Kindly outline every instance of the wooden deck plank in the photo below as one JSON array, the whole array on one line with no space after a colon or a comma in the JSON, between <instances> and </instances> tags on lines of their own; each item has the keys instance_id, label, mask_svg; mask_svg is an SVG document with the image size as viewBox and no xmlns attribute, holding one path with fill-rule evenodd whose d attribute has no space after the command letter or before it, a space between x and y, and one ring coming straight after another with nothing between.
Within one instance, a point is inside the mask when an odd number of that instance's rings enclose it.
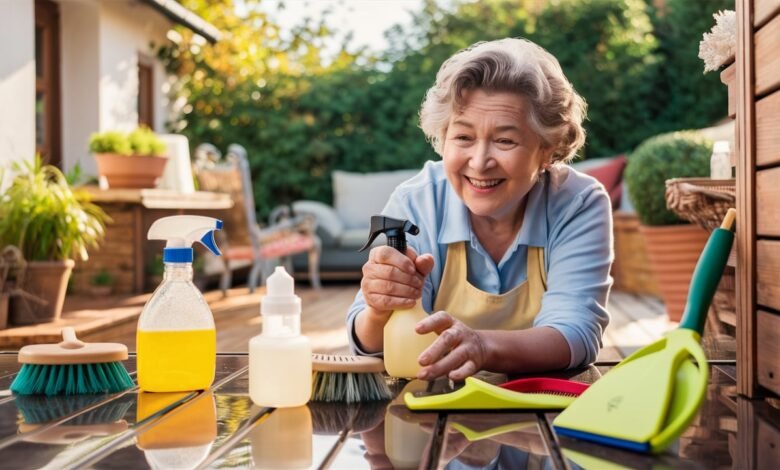
<instances>
[{"instance_id":1,"label":"wooden deck plank","mask_svg":"<svg viewBox=\"0 0 780 470\"><path fill-rule=\"evenodd\" d=\"M7 330L0 332L0 344L5 344L7 349L16 349L24 342L29 342L29 338L23 340L24 332L38 335L37 341L56 341L61 327L67 324L77 324L80 336L86 341L108 341L125 343L131 351L135 350L135 333L138 316L149 295L99 301L72 297L68 302L69 311L64 315L66 320L55 324L39 325L14 332ZM658 299L620 292L612 292L608 308L612 318L603 338L603 347L598 360L618 360L642 346L659 338L665 331L674 326L667 321L663 305ZM345 315L360 285L356 283L336 283L324 286L320 292L307 287L296 290L302 299L302 332L310 338L314 351L329 353L348 353L348 344L345 326ZM222 298L218 291L207 292L204 296L211 306L217 327L217 346L219 352L247 352L249 339L261 333L260 300L264 291L261 289L250 295L246 288L231 289L228 297ZM117 311L126 311L120 322Z\"/></svg>"},{"instance_id":2,"label":"wooden deck plank","mask_svg":"<svg viewBox=\"0 0 780 470\"><path fill-rule=\"evenodd\" d=\"M621 292L612 292L609 301L607 308L611 316L611 321L604 334L605 347L612 347L617 349L623 358L639 348L648 344L658 339L669 329L675 326L669 322L662 304L651 301L642 301L643 296Z\"/></svg>"}]
</instances>

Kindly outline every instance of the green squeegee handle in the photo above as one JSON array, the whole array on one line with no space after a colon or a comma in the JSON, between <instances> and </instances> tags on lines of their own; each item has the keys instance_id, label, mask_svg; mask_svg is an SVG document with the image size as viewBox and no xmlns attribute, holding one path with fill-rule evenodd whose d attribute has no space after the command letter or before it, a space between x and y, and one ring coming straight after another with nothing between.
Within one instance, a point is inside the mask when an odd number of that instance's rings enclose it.
<instances>
[{"instance_id":1,"label":"green squeegee handle","mask_svg":"<svg viewBox=\"0 0 780 470\"><path fill-rule=\"evenodd\" d=\"M694 271L689 289L688 296L683 316L679 328L692 329L702 335L707 313L728 259L734 238L734 232L721 228L717 228L712 233L701 254Z\"/></svg>"}]
</instances>

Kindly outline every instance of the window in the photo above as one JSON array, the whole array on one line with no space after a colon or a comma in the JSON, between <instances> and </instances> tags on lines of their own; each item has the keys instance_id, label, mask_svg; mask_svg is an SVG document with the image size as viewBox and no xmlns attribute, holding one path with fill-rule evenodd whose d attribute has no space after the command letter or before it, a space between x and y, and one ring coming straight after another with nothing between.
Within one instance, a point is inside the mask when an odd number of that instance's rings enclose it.
<instances>
[{"instance_id":1,"label":"window","mask_svg":"<svg viewBox=\"0 0 780 470\"><path fill-rule=\"evenodd\" d=\"M138 124L154 130L154 90L153 67L153 63L150 59L140 56L138 62L138 100L137 104L138 116Z\"/></svg>"},{"instance_id":2,"label":"window","mask_svg":"<svg viewBox=\"0 0 780 470\"><path fill-rule=\"evenodd\" d=\"M46 162L61 167L60 124L59 30L59 14L58 5L50 0L35 0L35 40L36 78L35 127L36 150Z\"/></svg>"}]
</instances>

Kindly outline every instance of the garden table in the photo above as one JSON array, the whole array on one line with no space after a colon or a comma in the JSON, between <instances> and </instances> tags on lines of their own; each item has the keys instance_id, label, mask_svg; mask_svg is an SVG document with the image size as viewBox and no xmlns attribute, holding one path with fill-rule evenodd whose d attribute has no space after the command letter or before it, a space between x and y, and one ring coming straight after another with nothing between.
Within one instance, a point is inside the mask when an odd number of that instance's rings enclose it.
<instances>
[{"instance_id":1,"label":"garden table","mask_svg":"<svg viewBox=\"0 0 780 470\"><path fill-rule=\"evenodd\" d=\"M735 367L733 361L712 362L710 385L702 412L671 450L657 456L647 456L557 437L550 426L555 413L514 412L478 413L412 413L397 400L357 405L312 403L303 407L277 410L254 405L248 397L247 355L218 354L215 383L208 391L176 394L147 394L134 389L118 394L94 397L0 397L0 465L4 468L226 468L438 468L446 465L450 468L603 468L609 463L632 468L768 468L778 463L780 413L765 402L751 401L735 396ZM18 367L14 352L0 354L0 389L7 389ZM567 374L579 380L591 381L610 369L612 362ZM391 383L394 391L426 389L427 382ZM125 365L134 376L135 361L132 356ZM442 381L434 386L448 386Z\"/></svg>"}]
</instances>

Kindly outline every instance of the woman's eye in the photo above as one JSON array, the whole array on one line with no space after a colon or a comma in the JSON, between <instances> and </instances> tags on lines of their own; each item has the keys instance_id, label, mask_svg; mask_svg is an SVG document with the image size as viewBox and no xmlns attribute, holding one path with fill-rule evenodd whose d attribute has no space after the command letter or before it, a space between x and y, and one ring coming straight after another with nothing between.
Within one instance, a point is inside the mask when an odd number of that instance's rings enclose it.
<instances>
[{"instance_id":1,"label":"woman's eye","mask_svg":"<svg viewBox=\"0 0 780 470\"><path fill-rule=\"evenodd\" d=\"M457 140L459 140L466 141L471 140L469 136L465 135L458 135L454 138Z\"/></svg>"},{"instance_id":2,"label":"woman's eye","mask_svg":"<svg viewBox=\"0 0 780 470\"><path fill-rule=\"evenodd\" d=\"M497 142L498 144L505 145L513 145L515 142L513 140L509 139L498 139Z\"/></svg>"}]
</instances>

